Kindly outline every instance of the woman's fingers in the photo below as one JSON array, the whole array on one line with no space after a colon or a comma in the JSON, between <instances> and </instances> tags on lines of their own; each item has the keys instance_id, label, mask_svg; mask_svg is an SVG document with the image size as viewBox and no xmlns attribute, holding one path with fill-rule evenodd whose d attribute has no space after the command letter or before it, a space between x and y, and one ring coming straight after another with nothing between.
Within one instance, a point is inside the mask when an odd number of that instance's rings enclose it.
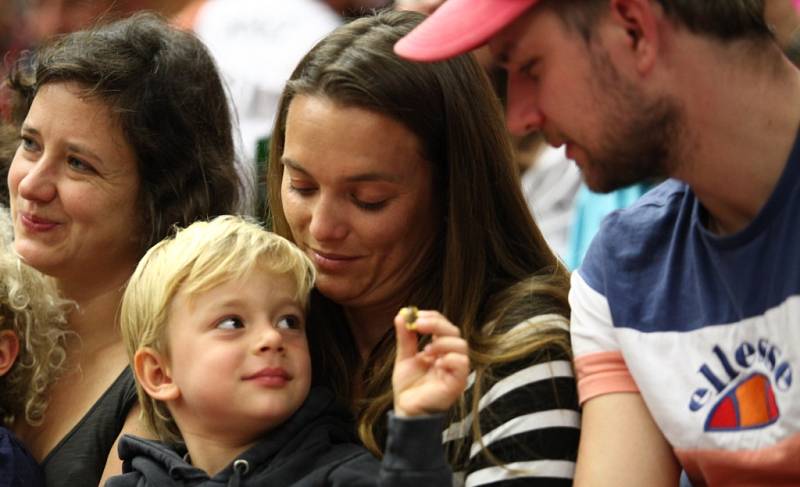
<instances>
[{"instance_id":1,"label":"woman's fingers","mask_svg":"<svg viewBox=\"0 0 800 487\"><path fill-rule=\"evenodd\" d=\"M437 359L434 365L447 371L456 379L463 384L465 383L470 371L470 365L468 357L464 354L460 353L449 353L438 358Z\"/></svg>"},{"instance_id":2,"label":"woman's fingers","mask_svg":"<svg viewBox=\"0 0 800 487\"><path fill-rule=\"evenodd\" d=\"M413 357L418 351L417 336L414 330L408 328L405 316L402 310L395 316L394 320L396 336L396 344L397 348L396 355L396 360L404 360Z\"/></svg>"},{"instance_id":3,"label":"woman's fingers","mask_svg":"<svg viewBox=\"0 0 800 487\"><path fill-rule=\"evenodd\" d=\"M430 343L425 346L424 352L436 355L443 355L450 352L453 352L465 354L468 352L468 346L466 341L460 337L446 336L438 336Z\"/></svg>"},{"instance_id":4,"label":"woman's fingers","mask_svg":"<svg viewBox=\"0 0 800 487\"><path fill-rule=\"evenodd\" d=\"M454 325L440 313L436 311L424 310L420 310L417 314L417 318L415 324L415 331L422 334L428 334L436 336L461 336L459 328Z\"/></svg>"}]
</instances>

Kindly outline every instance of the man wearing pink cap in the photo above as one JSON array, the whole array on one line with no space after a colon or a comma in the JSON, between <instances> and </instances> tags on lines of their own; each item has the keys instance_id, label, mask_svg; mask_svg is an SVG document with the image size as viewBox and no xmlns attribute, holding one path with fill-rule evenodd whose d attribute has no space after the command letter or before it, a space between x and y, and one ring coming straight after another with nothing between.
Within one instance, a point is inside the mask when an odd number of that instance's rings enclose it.
<instances>
[{"instance_id":1,"label":"man wearing pink cap","mask_svg":"<svg viewBox=\"0 0 800 487\"><path fill-rule=\"evenodd\" d=\"M488 43L496 60L508 70L508 126L517 133L541 130L552 145L564 145L592 190L607 191L651 178L670 178L631 207L608 216L571 284L572 340L584 418L575 485L628 486L676 486L682 469L695 486L800 485L800 385L793 382L800 358L800 73L784 56L763 16L765 0L450 0L394 47L398 55L421 61L443 60Z\"/></svg>"}]
</instances>

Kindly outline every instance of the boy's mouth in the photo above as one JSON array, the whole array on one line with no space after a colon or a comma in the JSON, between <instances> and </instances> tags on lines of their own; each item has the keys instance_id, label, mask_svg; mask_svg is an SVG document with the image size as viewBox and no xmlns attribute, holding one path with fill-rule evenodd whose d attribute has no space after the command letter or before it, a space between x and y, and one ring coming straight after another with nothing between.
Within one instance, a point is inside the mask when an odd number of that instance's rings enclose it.
<instances>
[{"instance_id":1,"label":"boy's mouth","mask_svg":"<svg viewBox=\"0 0 800 487\"><path fill-rule=\"evenodd\" d=\"M281 367L266 367L252 374L250 374L244 377L244 380L270 379L274 379L279 380L288 381L292 379L291 375L284 369Z\"/></svg>"}]
</instances>

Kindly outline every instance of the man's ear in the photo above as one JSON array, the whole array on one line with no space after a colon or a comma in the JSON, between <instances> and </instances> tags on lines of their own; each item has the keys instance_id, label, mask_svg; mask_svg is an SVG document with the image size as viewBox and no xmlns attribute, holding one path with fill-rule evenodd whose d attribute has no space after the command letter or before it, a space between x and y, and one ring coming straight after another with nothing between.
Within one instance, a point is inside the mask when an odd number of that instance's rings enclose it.
<instances>
[{"instance_id":1,"label":"man's ear","mask_svg":"<svg viewBox=\"0 0 800 487\"><path fill-rule=\"evenodd\" d=\"M634 64L637 71L641 74L646 74L653 69L662 43L661 33L659 29L660 21L664 15L664 11L651 0L610 0L610 13L612 22L624 32L624 40L627 48L634 57Z\"/></svg>"},{"instance_id":2,"label":"man's ear","mask_svg":"<svg viewBox=\"0 0 800 487\"><path fill-rule=\"evenodd\" d=\"M149 347L143 347L135 353L133 363L133 367L136 378L139 382L147 394L154 399L162 401L167 401L174 400L180 397L180 391L177 385L172 381L171 374L166 357L157 351Z\"/></svg>"},{"instance_id":3,"label":"man's ear","mask_svg":"<svg viewBox=\"0 0 800 487\"><path fill-rule=\"evenodd\" d=\"M0 376L4 376L11 368L17 359L19 352L19 340L15 331L6 329L7 330L0 330Z\"/></svg>"}]
</instances>

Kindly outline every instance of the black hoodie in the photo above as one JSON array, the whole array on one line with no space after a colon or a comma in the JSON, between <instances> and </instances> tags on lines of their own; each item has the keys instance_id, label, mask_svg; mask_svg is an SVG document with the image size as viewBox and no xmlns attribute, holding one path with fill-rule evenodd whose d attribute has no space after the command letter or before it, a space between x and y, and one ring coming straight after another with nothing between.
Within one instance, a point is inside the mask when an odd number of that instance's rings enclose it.
<instances>
[{"instance_id":1,"label":"black hoodie","mask_svg":"<svg viewBox=\"0 0 800 487\"><path fill-rule=\"evenodd\" d=\"M120 440L119 453L123 463L123 474L109 479L105 487L148 487L277 486L282 487L329 486L407 486L412 487L452 485L452 474L445 457L441 439L444 422L444 415L399 419L390 414L388 439L383 460L379 461L357 442L349 415L343 408L337 406L332 392L321 388L312 388L306 401L288 421L267 434L260 442L241 454L227 467L211 478L203 471L190 465L178 451L163 443L127 435Z\"/></svg>"}]
</instances>

